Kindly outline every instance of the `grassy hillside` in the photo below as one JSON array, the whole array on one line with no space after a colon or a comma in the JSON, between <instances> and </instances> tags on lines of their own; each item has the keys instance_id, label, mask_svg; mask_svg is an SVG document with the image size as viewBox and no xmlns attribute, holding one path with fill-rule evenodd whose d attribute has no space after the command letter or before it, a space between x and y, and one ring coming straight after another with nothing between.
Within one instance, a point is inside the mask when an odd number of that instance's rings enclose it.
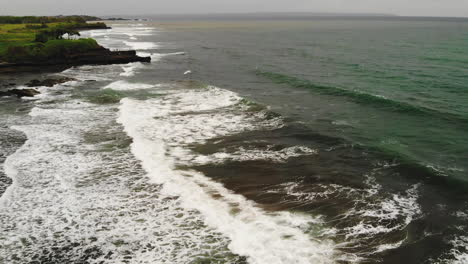
<instances>
[{"instance_id":1,"label":"grassy hillside","mask_svg":"<svg viewBox=\"0 0 468 264\"><path fill-rule=\"evenodd\" d=\"M25 28L26 24L0 24L0 54L4 54L9 46L18 45L22 45L33 42L35 38L36 30L29 30Z\"/></svg>"},{"instance_id":2,"label":"grassy hillside","mask_svg":"<svg viewBox=\"0 0 468 264\"><path fill-rule=\"evenodd\" d=\"M7 62L20 62L39 61L52 59L72 53L81 52L91 49L100 48L94 39L63 39L62 35L66 33L70 35L80 35L76 30L99 28L106 28L106 25L102 23L85 23L81 19L77 21L66 22L20 24L0 24L0 61ZM0 17L0 21L6 21L5 17ZM10 21L14 21L13 17L8 17Z\"/></svg>"}]
</instances>

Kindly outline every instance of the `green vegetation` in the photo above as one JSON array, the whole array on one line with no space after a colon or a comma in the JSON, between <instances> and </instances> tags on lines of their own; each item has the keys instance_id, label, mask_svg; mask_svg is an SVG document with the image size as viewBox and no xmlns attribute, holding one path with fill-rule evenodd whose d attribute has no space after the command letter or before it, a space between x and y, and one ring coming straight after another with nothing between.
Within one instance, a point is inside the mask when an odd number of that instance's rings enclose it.
<instances>
[{"instance_id":1,"label":"green vegetation","mask_svg":"<svg viewBox=\"0 0 468 264\"><path fill-rule=\"evenodd\" d=\"M0 16L0 24L34 24L57 23L61 23L59 22L69 23L73 22L84 23L87 21L92 21L103 20L99 18L91 16Z\"/></svg>"},{"instance_id":2,"label":"green vegetation","mask_svg":"<svg viewBox=\"0 0 468 264\"><path fill-rule=\"evenodd\" d=\"M57 27L59 28L54 28L50 29L42 30L37 33L36 34L35 38L35 42L38 42L45 43L50 40L59 40L64 38L62 37L66 34L70 37L76 36L80 36L80 34L77 30L70 29L63 27Z\"/></svg>"},{"instance_id":3,"label":"green vegetation","mask_svg":"<svg viewBox=\"0 0 468 264\"><path fill-rule=\"evenodd\" d=\"M21 62L39 62L62 57L66 57L67 54L83 52L100 47L94 39L69 39L80 35L78 30L107 28L104 23L86 23L86 19L80 16L74 16L72 17L0 17L0 61L10 62L14 63ZM64 34L68 35L68 39L63 39Z\"/></svg>"},{"instance_id":4,"label":"green vegetation","mask_svg":"<svg viewBox=\"0 0 468 264\"><path fill-rule=\"evenodd\" d=\"M37 62L46 61L52 59L65 57L69 54L84 52L100 47L94 39L85 39L71 40L62 39L58 40L50 40L44 43L38 43L26 44L19 46L12 46L8 47L6 53L2 55L2 59L8 62L29 62L33 61Z\"/></svg>"}]
</instances>

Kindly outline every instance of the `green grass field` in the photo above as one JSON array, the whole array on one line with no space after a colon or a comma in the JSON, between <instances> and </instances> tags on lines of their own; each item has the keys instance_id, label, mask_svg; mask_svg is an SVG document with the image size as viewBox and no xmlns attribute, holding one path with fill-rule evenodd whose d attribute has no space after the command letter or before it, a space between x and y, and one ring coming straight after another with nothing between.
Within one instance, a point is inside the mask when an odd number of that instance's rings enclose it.
<instances>
[{"instance_id":1,"label":"green grass field","mask_svg":"<svg viewBox=\"0 0 468 264\"><path fill-rule=\"evenodd\" d=\"M26 24L0 24L0 56L6 52L8 47L11 46L26 45L24 44L30 43L34 41L37 30L29 29L26 28Z\"/></svg>"},{"instance_id":2,"label":"green grass field","mask_svg":"<svg viewBox=\"0 0 468 264\"><path fill-rule=\"evenodd\" d=\"M68 23L49 23L47 24L0 24L0 62L15 62L38 61L64 56L68 53L79 52L84 52L87 50L100 47L94 39L78 39L74 40L66 39L52 39L45 42L36 42L35 40L38 33L44 30L52 30L58 28L70 28L83 27L84 24ZM93 26L93 24L85 24L84 26Z\"/></svg>"}]
</instances>

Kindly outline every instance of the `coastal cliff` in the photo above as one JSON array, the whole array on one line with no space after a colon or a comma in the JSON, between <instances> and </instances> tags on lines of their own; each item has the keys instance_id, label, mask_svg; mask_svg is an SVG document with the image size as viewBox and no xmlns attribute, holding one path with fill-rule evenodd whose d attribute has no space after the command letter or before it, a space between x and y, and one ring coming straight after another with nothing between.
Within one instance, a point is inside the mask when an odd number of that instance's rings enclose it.
<instances>
[{"instance_id":1,"label":"coastal cliff","mask_svg":"<svg viewBox=\"0 0 468 264\"><path fill-rule=\"evenodd\" d=\"M100 29L110 29L107 25L101 22L93 23L87 23L87 20L80 16L64 17L60 16L58 17L0 17L0 73L8 73L31 72L48 70L53 71L66 69L74 66L89 65L122 64L134 62L151 62L151 57L139 57L134 50L126 51L112 51L101 46L93 39L77 39L76 37L81 35L78 31Z\"/></svg>"},{"instance_id":2,"label":"coastal cliff","mask_svg":"<svg viewBox=\"0 0 468 264\"><path fill-rule=\"evenodd\" d=\"M34 71L41 71L45 69L66 69L74 66L91 65L123 64L134 62L151 62L151 57L139 57L134 50L124 51L111 51L108 49L101 47L96 48L81 52L73 52L62 55L64 56L49 58L51 59L32 61L25 61L14 63L5 62L0 64L0 73L12 73L20 71L22 72L27 71L29 72Z\"/></svg>"}]
</instances>

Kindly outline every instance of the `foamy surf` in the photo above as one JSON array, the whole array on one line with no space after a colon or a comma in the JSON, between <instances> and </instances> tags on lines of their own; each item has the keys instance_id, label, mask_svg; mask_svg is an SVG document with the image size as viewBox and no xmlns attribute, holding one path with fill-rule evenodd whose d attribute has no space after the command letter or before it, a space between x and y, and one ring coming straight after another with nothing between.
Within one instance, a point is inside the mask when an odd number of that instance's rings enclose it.
<instances>
[{"instance_id":1,"label":"foamy surf","mask_svg":"<svg viewBox=\"0 0 468 264\"><path fill-rule=\"evenodd\" d=\"M152 58L152 62L155 63L159 61L163 58L169 56L185 55L185 52L164 53L151 53L142 51L138 51L137 54L139 56L146 57L150 57ZM135 76L138 70L144 67L144 64L140 63L141 62L137 62L135 63L130 63L126 65L122 66L123 71L124 72L120 73L120 76L126 77L130 77Z\"/></svg>"},{"instance_id":2,"label":"foamy surf","mask_svg":"<svg viewBox=\"0 0 468 264\"><path fill-rule=\"evenodd\" d=\"M136 50L148 50L155 49L159 47L157 43L151 42L146 42L128 41L124 41L123 43L131 49Z\"/></svg>"},{"instance_id":3,"label":"foamy surf","mask_svg":"<svg viewBox=\"0 0 468 264\"><path fill-rule=\"evenodd\" d=\"M450 241L453 247L453 249L451 249L449 254L454 258L453 264L459 264L468 263L468 236L461 236L455 238Z\"/></svg>"},{"instance_id":4,"label":"foamy surf","mask_svg":"<svg viewBox=\"0 0 468 264\"><path fill-rule=\"evenodd\" d=\"M227 249L229 239L204 223L200 213L182 208L180 198L163 194L160 185L148 183L148 178L126 146L127 139L120 126L116 122L116 106L93 104L71 98L71 90L50 89L44 98L40 99L30 113L30 120L13 128L26 134L28 140L15 154L11 155L5 163L6 172L14 181L0 203L0 263L28 263L48 261L54 263L168 263L186 263L220 258L229 263L242 263L242 258Z\"/></svg>"},{"instance_id":5,"label":"foamy surf","mask_svg":"<svg viewBox=\"0 0 468 264\"><path fill-rule=\"evenodd\" d=\"M139 83L131 83L124 80L119 80L121 81L116 81L111 83L103 88L104 89L110 89L118 91L133 90L138 90L149 89L157 87L159 85L154 85Z\"/></svg>"},{"instance_id":6,"label":"foamy surf","mask_svg":"<svg viewBox=\"0 0 468 264\"><path fill-rule=\"evenodd\" d=\"M107 48L116 50L127 49L144 50L157 48L158 47L156 43L145 41L137 41L141 38L155 35L155 28L150 27L138 26L118 26L111 29L99 30L86 31L82 33L83 37L89 37L94 38L98 40L99 44Z\"/></svg>"},{"instance_id":7,"label":"foamy surf","mask_svg":"<svg viewBox=\"0 0 468 264\"><path fill-rule=\"evenodd\" d=\"M231 153L223 152L219 152L208 156L200 155L195 158L193 162L198 164L223 163L227 161L244 161L263 160L281 163L287 162L289 158L318 154L318 151L302 146L298 146L290 147L279 150L272 150L274 146L268 146L266 150L256 149L245 149L241 147L236 151Z\"/></svg>"},{"instance_id":8,"label":"foamy surf","mask_svg":"<svg viewBox=\"0 0 468 264\"><path fill-rule=\"evenodd\" d=\"M104 65L99 67L93 66L84 66L74 67L64 71L62 74L71 77L84 81L108 81L112 80L119 75L122 71L121 66L117 65Z\"/></svg>"},{"instance_id":9,"label":"foamy surf","mask_svg":"<svg viewBox=\"0 0 468 264\"><path fill-rule=\"evenodd\" d=\"M241 100L236 94L214 87L198 90L178 90L162 98L140 101L129 99L123 99L120 108L119 122L124 125L125 131L133 139L132 151L136 157L142 161L143 167L152 181L163 185L164 194L181 196L182 204L187 210L195 209L203 214L206 223L228 237L230 241L229 247L234 253L248 257L249 263L333 263L336 252L331 241L318 241L303 231L311 225L321 225L320 220L307 216L284 212L278 213L268 213L260 209L252 202L239 195L234 194L222 186L196 171L177 169L178 160L197 159L196 155L187 148L187 144L199 143L214 137L227 135L245 130L273 128L280 124L279 120L262 121L261 115L252 116L242 113L242 108L239 104Z\"/></svg>"},{"instance_id":10,"label":"foamy surf","mask_svg":"<svg viewBox=\"0 0 468 264\"><path fill-rule=\"evenodd\" d=\"M124 72L120 73L120 76L126 77L130 77L135 75L137 70L138 69L144 66L139 62L135 62L137 63L131 63L127 65L123 66L122 67L122 68Z\"/></svg>"},{"instance_id":11,"label":"foamy surf","mask_svg":"<svg viewBox=\"0 0 468 264\"><path fill-rule=\"evenodd\" d=\"M183 55L187 54L184 52L180 52L164 53L159 53L153 52L153 53L142 51L138 51L137 54L139 56L148 57L148 56L152 58L152 60L157 61L158 61L167 56L173 56Z\"/></svg>"}]
</instances>

